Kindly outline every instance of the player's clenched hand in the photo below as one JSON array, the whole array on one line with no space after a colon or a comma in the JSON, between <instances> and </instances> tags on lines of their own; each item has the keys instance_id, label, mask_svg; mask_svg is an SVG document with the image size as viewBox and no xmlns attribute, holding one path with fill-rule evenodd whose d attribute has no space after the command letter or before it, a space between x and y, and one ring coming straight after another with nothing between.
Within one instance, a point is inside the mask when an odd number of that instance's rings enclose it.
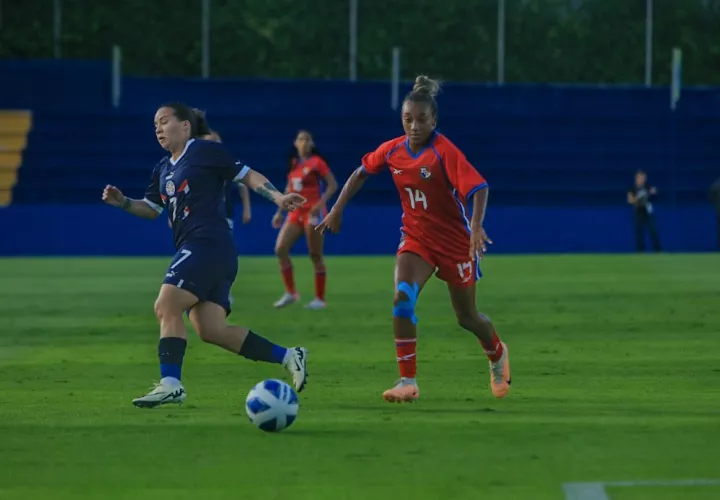
<instances>
[{"instance_id":1,"label":"player's clenched hand","mask_svg":"<svg viewBox=\"0 0 720 500\"><path fill-rule=\"evenodd\" d=\"M271 222L272 226L274 229L278 229L282 226L283 218L282 214L280 213L276 213L273 217Z\"/></svg>"},{"instance_id":2,"label":"player's clenched hand","mask_svg":"<svg viewBox=\"0 0 720 500\"><path fill-rule=\"evenodd\" d=\"M342 220L342 213L332 209L314 230L319 231L324 234L326 230L329 230L330 232L335 234L339 232L341 226Z\"/></svg>"},{"instance_id":3,"label":"player's clenched hand","mask_svg":"<svg viewBox=\"0 0 720 500\"><path fill-rule=\"evenodd\" d=\"M282 210L289 211L293 211L301 207L305 204L306 200L304 197L296 193L288 193L283 195L279 199L278 205Z\"/></svg>"},{"instance_id":4,"label":"player's clenched hand","mask_svg":"<svg viewBox=\"0 0 720 500\"><path fill-rule=\"evenodd\" d=\"M481 260L483 256L487 251L487 245L492 244L492 240L487 235L483 227L475 228L471 231L470 251L469 255L471 259L475 259L477 254Z\"/></svg>"},{"instance_id":5,"label":"player's clenched hand","mask_svg":"<svg viewBox=\"0 0 720 500\"><path fill-rule=\"evenodd\" d=\"M121 191L116 187L111 185L107 185L103 190L102 199L104 202L112 206L119 207L121 206L125 199L125 197Z\"/></svg>"}]
</instances>

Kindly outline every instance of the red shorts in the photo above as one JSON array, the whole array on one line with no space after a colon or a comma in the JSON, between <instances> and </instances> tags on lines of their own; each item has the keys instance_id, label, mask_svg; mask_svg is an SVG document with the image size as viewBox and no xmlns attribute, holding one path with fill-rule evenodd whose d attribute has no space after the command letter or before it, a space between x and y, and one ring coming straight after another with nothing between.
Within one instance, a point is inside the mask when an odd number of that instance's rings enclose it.
<instances>
[{"instance_id":1,"label":"red shorts","mask_svg":"<svg viewBox=\"0 0 720 500\"><path fill-rule=\"evenodd\" d=\"M318 215L314 216L310 215L310 211L305 209L301 209L288 213L287 219L288 223L295 224L304 227L315 227L322 221L328 211L324 208Z\"/></svg>"},{"instance_id":2,"label":"red shorts","mask_svg":"<svg viewBox=\"0 0 720 500\"><path fill-rule=\"evenodd\" d=\"M467 255L456 254L451 256L430 249L425 245L410 237L404 236L401 241L398 248L397 255L407 252L413 253L419 256L429 264L436 268L436 275L439 279L448 283L449 285L457 287L468 287L474 285L478 279L482 276L479 265L479 261L470 259Z\"/></svg>"}]
</instances>

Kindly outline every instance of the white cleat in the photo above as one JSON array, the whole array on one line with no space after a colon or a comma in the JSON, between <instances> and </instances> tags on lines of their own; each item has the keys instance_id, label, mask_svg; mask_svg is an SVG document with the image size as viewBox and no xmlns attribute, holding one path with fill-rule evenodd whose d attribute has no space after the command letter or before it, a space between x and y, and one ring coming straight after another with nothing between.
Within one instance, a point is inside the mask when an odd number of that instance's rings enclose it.
<instances>
[{"instance_id":1,"label":"white cleat","mask_svg":"<svg viewBox=\"0 0 720 500\"><path fill-rule=\"evenodd\" d=\"M137 398L132 401L133 405L140 408L152 408L166 404L182 404L186 399L186 392L181 382L173 378L165 378L158 382L149 393L144 396Z\"/></svg>"},{"instance_id":2,"label":"white cleat","mask_svg":"<svg viewBox=\"0 0 720 500\"><path fill-rule=\"evenodd\" d=\"M283 308L292 304L296 303L300 298L299 294L293 294L286 292L279 300L274 303L274 308Z\"/></svg>"},{"instance_id":3,"label":"white cleat","mask_svg":"<svg viewBox=\"0 0 720 500\"><path fill-rule=\"evenodd\" d=\"M321 299L317 298L315 298L305 306L306 309L317 310L321 310L326 308L327 306L325 301Z\"/></svg>"},{"instance_id":4,"label":"white cleat","mask_svg":"<svg viewBox=\"0 0 720 500\"><path fill-rule=\"evenodd\" d=\"M307 367L308 352L306 348L299 347L288 348L288 353L283 363L283 365L291 375L293 380L293 384L297 392L301 392L306 386L308 376Z\"/></svg>"},{"instance_id":5,"label":"white cleat","mask_svg":"<svg viewBox=\"0 0 720 500\"><path fill-rule=\"evenodd\" d=\"M386 401L398 403L407 402L412 402L418 399L419 395L419 389L415 378L401 378L394 387L384 392L383 397Z\"/></svg>"},{"instance_id":6,"label":"white cleat","mask_svg":"<svg viewBox=\"0 0 720 500\"><path fill-rule=\"evenodd\" d=\"M497 398L503 398L509 393L511 386L511 374L509 358L509 351L506 344L502 343L503 349L503 355L496 363L489 362L491 386L492 393Z\"/></svg>"}]
</instances>

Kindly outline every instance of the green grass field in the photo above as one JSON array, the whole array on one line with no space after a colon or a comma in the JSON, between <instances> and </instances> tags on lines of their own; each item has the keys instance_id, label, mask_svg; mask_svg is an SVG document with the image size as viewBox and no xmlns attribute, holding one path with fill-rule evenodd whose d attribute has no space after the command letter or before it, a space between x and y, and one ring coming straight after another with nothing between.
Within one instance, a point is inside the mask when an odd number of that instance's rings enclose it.
<instances>
[{"instance_id":1,"label":"green grass field","mask_svg":"<svg viewBox=\"0 0 720 500\"><path fill-rule=\"evenodd\" d=\"M476 341L456 325L443 283L433 279L420 298L419 380L423 397L416 405L387 405L379 396L397 377L390 319L393 288L391 258L331 258L328 263L329 310L316 312L295 307L277 312L270 306L282 291L275 261L241 257L232 320L285 345L304 345L311 350L309 387L301 394L298 421L285 433L267 435L248 424L243 405L247 391L259 380L283 375L280 367L252 362L202 343L192 334L183 374L189 402L183 406L140 411L129 403L159 378L156 353L158 331L152 305L168 259L0 259L0 499L213 499L244 498L315 500L372 499L430 499L561 500L563 483L582 481L661 480L720 477L720 255L611 256L489 257L479 289L479 307L491 316L511 350L514 388L508 400L495 400L489 392L487 364ZM696 489L641 488L607 489L612 500L720 498L720 486ZM313 275L305 259L296 259L296 277L305 300L311 297Z\"/></svg>"}]
</instances>

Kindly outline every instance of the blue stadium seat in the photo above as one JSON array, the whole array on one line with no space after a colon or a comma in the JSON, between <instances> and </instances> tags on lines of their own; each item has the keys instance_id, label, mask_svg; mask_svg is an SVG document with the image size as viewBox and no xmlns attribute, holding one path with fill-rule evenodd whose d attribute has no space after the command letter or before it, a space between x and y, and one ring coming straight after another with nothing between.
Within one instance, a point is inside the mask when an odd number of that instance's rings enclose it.
<instances>
[{"instance_id":1,"label":"blue stadium seat","mask_svg":"<svg viewBox=\"0 0 720 500\"><path fill-rule=\"evenodd\" d=\"M494 204L588 205L621 203L637 168L646 169L663 196L671 196L676 203L704 203L706 190L720 168L720 119L720 92L689 89L683 94L682 107L674 114L669 113L667 89L520 86L497 87L484 85L450 84L440 98L440 127L491 182ZM341 182L359 165L361 157L384 141L402 134L398 113L389 109L389 87L386 83L217 81L205 82L178 80L172 86L176 94L207 110L210 123L239 158L266 173L273 182L284 186L286 157L298 128L309 129ZM110 108L70 113L48 105L45 112L36 112L12 199L14 203L98 203L100 189L107 183L116 184L133 196L142 195L152 168L163 153L155 141L151 113L169 83L129 78L123 81L128 103L119 111ZM366 202L395 202L397 195L389 175L368 182L359 199ZM93 97L98 103L107 96L99 95Z\"/></svg>"}]
</instances>

